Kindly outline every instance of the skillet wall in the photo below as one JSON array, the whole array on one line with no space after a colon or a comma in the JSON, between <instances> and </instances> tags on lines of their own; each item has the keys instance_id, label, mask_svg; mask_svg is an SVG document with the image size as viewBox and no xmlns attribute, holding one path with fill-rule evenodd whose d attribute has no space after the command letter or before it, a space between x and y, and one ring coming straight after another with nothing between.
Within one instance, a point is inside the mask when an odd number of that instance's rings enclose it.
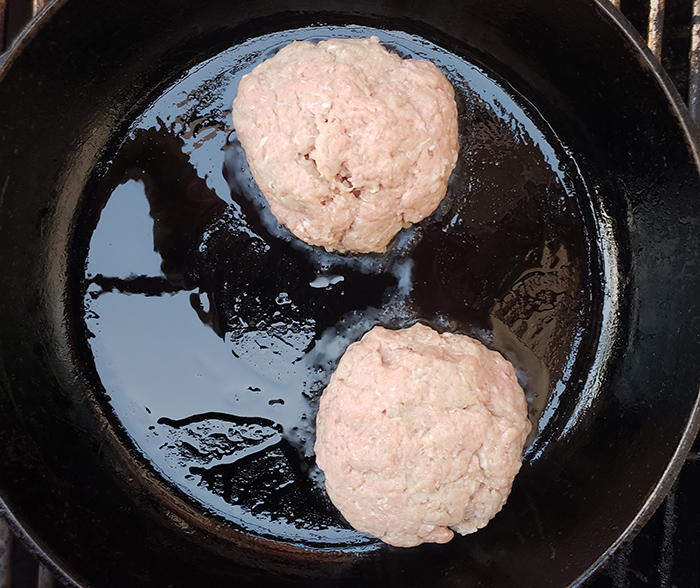
<instances>
[{"instance_id":1,"label":"skillet wall","mask_svg":"<svg viewBox=\"0 0 700 588\"><path fill-rule=\"evenodd\" d=\"M700 181L694 156L677 114L647 63L596 2L545 0L478 2L358 2L350 8L343 2L208 1L156 0L150 2L71 0L53 6L8 62L0 86L0 312L0 444L0 499L39 547L74 580L100 586L227 586L235 581L261 584L278 575L277 584L324 585L411 586L565 586L571 584L660 500L659 489L671 482L663 476L689 426L698 388L700 239ZM72 329L74 306L70 284L70 246L82 195L100 158L113 152L133 116L186 69L249 35L321 21L387 25L421 35L488 64L534 104L572 152L590 189L596 214L611 229L618 265L611 278L619 288L611 294L617 330L601 360L600 386L570 431L542 440L545 450L523 467L507 509L483 531L443 546L426 546L413 550L386 550L360 556L300 552L242 537L202 517L128 458L92 401L90 381Z\"/></svg>"}]
</instances>

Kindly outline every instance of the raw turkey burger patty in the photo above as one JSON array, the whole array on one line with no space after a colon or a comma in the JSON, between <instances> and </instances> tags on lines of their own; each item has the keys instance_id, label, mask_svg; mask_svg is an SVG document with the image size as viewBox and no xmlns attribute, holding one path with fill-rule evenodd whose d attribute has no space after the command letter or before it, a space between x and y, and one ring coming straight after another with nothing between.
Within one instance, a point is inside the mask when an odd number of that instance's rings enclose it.
<instances>
[{"instance_id":1,"label":"raw turkey burger patty","mask_svg":"<svg viewBox=\"0 0 700 588\"><path fill-rule=\"evenodd\" d=\"M425 542L446 543L457 532L467 535L484 526L503 507L521 463L521 453L531 426L527 416L527 403L512 365L501 356L470 337L448 333L442 334L420 324L396 332L377 326L347 349L321 398L317 421L316 460L326 477L326 487L331 500L354 528L371 534L394 546L409 547Z\"/></svg>"},{"instance_id":2,"label":"raw turkey burger patty","mask_svg":"<svg viewBox=\"0 0 700 588\"><path fill-rule=\"evenodd\" d=\"M383 252L395 234L402 228L419 221L432 213L445 195L448 179L456 162L458 147L457 111L452 85L435 65L424 60L404 59L387 52L374 37L367 39L333 39L316 44L294 41L242 78L233 105L233 123L255 179L276 218L304 242L343 252Z\"/></svg>"}]
</instances>

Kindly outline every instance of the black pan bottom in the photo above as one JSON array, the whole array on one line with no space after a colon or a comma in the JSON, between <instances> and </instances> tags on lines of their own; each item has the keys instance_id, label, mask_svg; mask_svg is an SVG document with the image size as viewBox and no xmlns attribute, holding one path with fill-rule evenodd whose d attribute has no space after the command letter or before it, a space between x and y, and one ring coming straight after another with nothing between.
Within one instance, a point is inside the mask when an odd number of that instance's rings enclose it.
<instances>
[{"instance_id":1,"label":"black pan bottom","mask_svg":"<svg viewBox=\"0 0 700 588\"><path fill-rule=\"evenodd\" d=\"M133 124L92 198L94 230L86 263L84 309L89 342L114 427L174 489L212 514L254 535L304 546L369 549L378 542L351 529L329 502L313 454L316 403L345 348L377 323L399 329L420 320L440 329L472 334L513 361L527 394L534 427L525 460L535 460L567 425L589 369L600 330L602 292L594 226L583 184L565 150L534 109L490 73L424 40L395 31L352 26L303 28L260 37L226 51L192 70L154 101ZM230 121L230 108L240 77L292 40L374 35L402 56L431 59L444 70L455 87L460 115L460 157L445 200L432 217L400 234L385 255L339 255L302 244L274 220L252 179Z\"/></svg>"}]
</instances>

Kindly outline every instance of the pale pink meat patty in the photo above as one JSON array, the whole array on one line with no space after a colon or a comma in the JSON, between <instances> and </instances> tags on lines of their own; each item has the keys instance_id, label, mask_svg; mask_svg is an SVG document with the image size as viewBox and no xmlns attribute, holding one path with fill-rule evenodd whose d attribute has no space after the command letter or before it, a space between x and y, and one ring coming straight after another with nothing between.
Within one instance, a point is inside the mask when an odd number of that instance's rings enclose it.
<instances>
[{"instance_id":1,"label":"pale pink meat patty","mask_svg":"<svg viewBox=\"0 0 700 588\"><path fill-rule=\"evenodd\" d=\"M525 395L516 378L514 367L498 353L466 335L440 334L425 325L417 324L407 329L394 331L377 326L347 349L321 398L317 419L316 459L326 478L326 489L333 503L354 528L371 534L394 546L409 547L425 542L447 543L455 533L469 534L486 525L503 507L519 469L524 444L531 427Z\"/></svg>"},{"instance_id":2,"label":"pale pink meat patty","mask_svg":"<svg viewBox=\"0 0 700 588\"><path fill-rule=\"evenodd\" d=\"M381 47L376 36L369 39L332 39L315 44L295 41L242 77L233 105L232 120L255 180L277 219L306 243L342 252L383 252L398 231L431 215L446 194L447 183L456 162L459 147L457 113L452 85L433 63L416 59L403 59Z\"/></svg>"}]
</instances>

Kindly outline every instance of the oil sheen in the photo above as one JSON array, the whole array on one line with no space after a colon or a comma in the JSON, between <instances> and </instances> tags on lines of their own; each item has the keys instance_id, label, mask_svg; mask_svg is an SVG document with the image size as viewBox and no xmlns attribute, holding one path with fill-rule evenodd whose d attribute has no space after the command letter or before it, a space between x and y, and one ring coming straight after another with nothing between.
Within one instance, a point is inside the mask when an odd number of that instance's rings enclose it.
<instances>
[{"instance_id":1,"label":"oil sheen","mask_svg":"<svg viewBox=\"0 0 700 588\"><path fill-rule=\"evenodd\" d=\"M587 364L583 351L595 328L595 262L580 180L556 137L528 104L481 68L426 41L400 32L349 26L296 29L255 38L214 57L185 74L137 117L89 198L94 223L82 284L87 338L114 427L171 486L212 514L250 533L307 546L371 548L375 540L351 529L329 502L313 454L314 420L318 399L346 347L378 323L396 329L422 321L436 328L475 336L513 362L528 398L533 429L530 447L556 422L556 408L577 385L576 376ZM385 254L356 255L331 253L302 243L276 221L252 178L229 116L240 77L292 40L318 40L337 36L366 37L375 34L386 47L404 57L430 59L443 70L455 87L460 119L460 156L445 199L433 216L399 234Z\"/></svg>"}]
</instances>

